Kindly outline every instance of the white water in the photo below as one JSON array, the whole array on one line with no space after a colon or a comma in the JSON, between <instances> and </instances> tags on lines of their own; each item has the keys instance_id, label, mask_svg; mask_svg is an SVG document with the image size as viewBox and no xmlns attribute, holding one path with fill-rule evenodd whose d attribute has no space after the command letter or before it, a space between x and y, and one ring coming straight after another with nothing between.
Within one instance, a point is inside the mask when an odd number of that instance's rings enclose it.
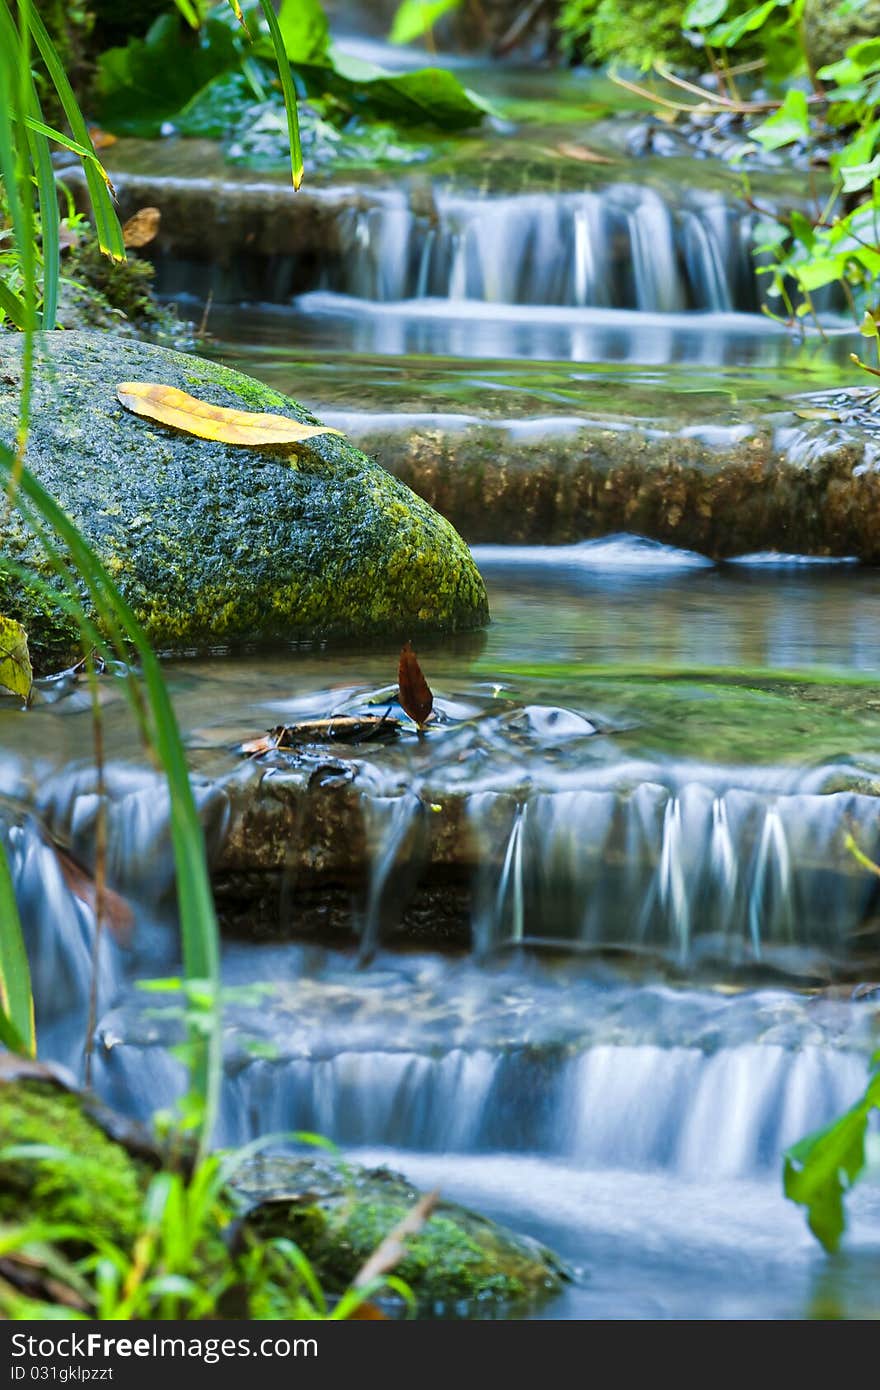
<instances>
[{"instance_id":1,"label":"white water","mask_svg":"<svg viewBox=\"0 0 880 1390\"><path fill-rule=\"evenodd\" d=\"M435 190L429 211L415 210L407 190L395 189L374 195L368 206L342 211L340 263L327 285L339 293L385 302L433 298L503 304L635 309L653 313L678 313L692 308L719 313L757 308L756 282L750 256L750 223L719 194L678 192L674 204L648 185L616 183L600 191L483 196Z\"/></svg>"}]
</instances>

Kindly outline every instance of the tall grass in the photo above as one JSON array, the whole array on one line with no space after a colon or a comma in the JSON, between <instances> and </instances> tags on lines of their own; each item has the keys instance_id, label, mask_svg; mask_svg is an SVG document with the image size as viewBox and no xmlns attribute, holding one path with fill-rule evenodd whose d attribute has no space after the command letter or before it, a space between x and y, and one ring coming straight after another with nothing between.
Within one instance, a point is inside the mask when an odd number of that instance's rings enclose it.
<instances>
[{"instance_id":1,"label":"tall grass","mask_svg":"<svg viewBox=\"0 0 880 1390\"><path fill-rule=\"evenodd\" d=\"M63 588L60 593L4 555L0 567L44 589L78 621L84 648L137 663L123 678L144 735L165 774L169 791L184 973L191 986L190 997L202 1001L202 1017L191 1020L191 1086L198 1103L200 1146L207 1147L216 1112L220 1075L219 938L207 868L203 835L190 785L183 746L160 666L136 617L87 540L26 465L36 328L54 328L59 282L58 203L49 142L56 139L80 154L89 188L94 226L103 249L111 256L124 257L122 236L110 193L110 182L98 159L65 72L31 0L19 0L16 20L9 0L0 0L0 173L21 272L22 289L1 288L0 304L26 336L18 426L15 442L0 444L0 477L6 488L6 508L16 507L39 540ZM0 1032L6 1045L33 1052L34 1042L30 982L8 864L0 853ZM69 121L73 139L44 124L31 66L39 57ZM42 256L37 238L42 227Z\"/></svg>"}]
</instances>

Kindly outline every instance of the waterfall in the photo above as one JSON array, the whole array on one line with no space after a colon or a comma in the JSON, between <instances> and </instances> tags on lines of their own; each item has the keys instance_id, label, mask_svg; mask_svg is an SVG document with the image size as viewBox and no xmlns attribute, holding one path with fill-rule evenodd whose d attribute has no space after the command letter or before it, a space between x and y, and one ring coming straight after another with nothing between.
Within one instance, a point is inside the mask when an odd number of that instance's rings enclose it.
<instances>
[{"instance_id":1,"label":"waterfall","mask_svg":"<svg viewBox=\"0 0 880 1390\"><path fill-rule=\"evenodd\" d=\"M385 303L424 298L479 301L491 304L636 309L642 311L672 313L693 309L717 312L755 309L757 299L748 243L739 233L740 220L720 195L693 191L670 200L652 187L618 183L598 192L497 195L464 194L437 189L427 213L413 206L405 189L375 193L369 206L345 207L339 213L340 255L323 284L338 293Z\"/></svg>"}]
</instances>

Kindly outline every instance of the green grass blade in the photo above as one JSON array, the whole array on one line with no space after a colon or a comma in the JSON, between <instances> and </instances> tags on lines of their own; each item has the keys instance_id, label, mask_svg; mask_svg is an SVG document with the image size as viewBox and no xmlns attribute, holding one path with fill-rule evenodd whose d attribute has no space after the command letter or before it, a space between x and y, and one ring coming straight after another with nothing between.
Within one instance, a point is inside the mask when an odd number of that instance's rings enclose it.
<instances>
[{"instance_id":1,"label":"green grass blade","mask_svg":"<svg viewBox=\"0 0 880 1390\"><path fill-rule=\"evenodd\" d=\"M112 607L116 627L138 652L152 720L156 751L166 776L171 804L171 835L176 867L184 968L187 978L210 982L212 1002L210 1024L201 1044L195 1047L194 1083L205 1108L201 1142L206 1146L219 1095L220 1058L219 936L206 860L204 838L194 799L179 730L158 661L136 617L95 554L72 521L25 466L20 471L18 490L39 516L63 542L74 565L85 580L96 607L102 614ZM12 475L16 460L9 450L0 445L0 474Z\"/></svg>"},{"instance_id":2,"label":"green grass blade","mask_svg":"<svg viewBox=\"0 0 880 1390\"><path fill-rule=\"evenodd\" d=\"M297 98L284 42L271 0L260 0L260 4L268 26L278 66L287 116L293 186L298 190L301 186L304 174L304 165L298 119Z\"/></svg>"},{"instance_id":3,"label":"green grass blade","mask_svg":"<svg viewBox=\"0 0 880 1390\"><path fill-rule=\"evenodd\" d=\"M95 166L99 164L86 123L62 64L39 15L31 9L30 22L32 34L59 98L75 140L92 153L93 158L84 162L84 171L92 207L94 228L101 249L115 259L124 260L126 255L120 226L108 188Z\"/></svg>"},{"instance_id":4,"label":"green grass blade","mask_svg":"<svg viewBox=\"0 0 880 1390\"><path fill-rule=\"evenodd\" d=\"M0 1038L8 1048L32 1057L36 1054L36 1045L33 1002L30 972L5 845L0 840Z\"/></svg>"}]
</instances>

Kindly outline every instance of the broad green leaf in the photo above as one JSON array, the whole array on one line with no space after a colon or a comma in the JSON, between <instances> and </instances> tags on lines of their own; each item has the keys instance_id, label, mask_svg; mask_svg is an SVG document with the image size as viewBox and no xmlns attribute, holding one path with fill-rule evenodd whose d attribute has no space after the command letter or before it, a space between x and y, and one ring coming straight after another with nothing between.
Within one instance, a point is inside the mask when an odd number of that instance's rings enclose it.
<instances>
[{"instance_id":1,"label":"broad green leaf","mask_svg":"<svg viewBox=\"0 0 880 1390\"><path fill-rule=\"evenodd\" d=\"M845 166L840 169L840 173L845 193L858 192L870 186L875 180L880 179L880 153L868 163L850 166Z\"/></svg>"},{"instance_id":2,"label":"broad green leaf","mask_svg":"<svg viewBox=\"0 0 880 1390\"><path fill-rule=\"evenodd\" d=\"M796 209L791 215L790 223L793 236L809 251L813 250L816 240L813 225L805 215Z\"/></svg>"},{"instance_id":3,"label":"broad green leaf","mask_svg":"<svg viewBox=\"0 0 880 1390\"><path fill-rule=\"evenodd\" d=\"M761 28L778 5L785 5L789 0L765 0L765 3L712 28L707 37L709 43L716 47L727 48L735 47L747 33L753 32Z\"/></svg>"},{"instance_id":4,"label":"broad green leaf","mask_svg":"<svg viewBox=\"0 0 880 1390\"><path fill-rule=\"evenodd\" d=\"M784 1189L786 1197L806 1207L810 1228L826 1249L832 1251L837 1249L845 1227L844 1197L863 1171L865 1160L865 1138L870 1111L880 1104L880 1075L876 1075L870 1083L864 1097L834 1123L800 1141L786 1152L784 1167Z\"/></svg>"},{"instance_id":5,"label":"broad green leaf","mask_svg":"<svg viewBox=\"0 0 880 1390\"><path fill-rule=\"evenodd\" d=\"M880 38L872 38L853 45L847 51L845 57L831 64L825 65L818 70L818 75L823 81L834 82L841 85L860 81L866 76L880 69Z\"/></svg>"},{"instance_id":6,"label":"broad green leaf","mask_svg":"<svg viewBox=\"0 0 880 1390\"><path fill-rule=\"evenodd\" d=\"M389 37L391 44L407 44L420 37L432 27L435 22L445 14L459 7L461 0L403 0L395 13ZM712 3L726 5L727 0L712 0Z\"/></svg>"},{"instance_id":7,"label":"broad green leaf","mask_svg":"<svg viewBox=\"0 0 880 1390\"><path fill-rule=\"evenodd\" d=\"M222 21L212 19L186 43L182 43L179 22L174 14L165 14L156 20L144 38L134 38L124 47L112 48L99 56L96 85L98 110L102 126L112 132L149 136L157 135L163 123L171 118L214 78L236 66L240 60L233 31Z\"/></svg>"},{"instance_id":8,"label":"broad green leaf","mask_svg":"<svg viewBox=\"0 0 880 1390\"><path fill-rule=\"evenodd\" d=\"M807 101L804 92L798 89L790 89L786 95L784 102L778 111L751 131L751 138L759 143L766 150L773 150L809 137L809 121Z\"/></svg>"},{"instance_id":9,"label":"broad green leaf","mask_svg":"<svg viewBox=\"0 0 880 1390\"><path fill-rule=\"evenodd\" d=\"M26 632L20 624L11 619L0 616L0 688L19 696L26 702L29 697L32 684L32 672Z\"/></svg>"},{"instance_id":10,"label":"broad green leaf","mask_svg":"<svg viewBox=\"0 0 880 1390\"><path fill-rule=\"evenodd\" d=\"M328 21L319 0L283 0L277 15L278 27L288 59L293 63L321 61L326 56L330 41Z\"/></svg>"},{"instance_id":11,"label":"broad green leaf","mask_svg":"<svg viewBox=\"0 0 880 1390\"><path fill-rule=\"evenodd\" d=\"M683 29L695 29L706 28L718 22L727 11L729 0L692 0L685 10L681 21Z\"/></svg>"},{"instance_id":12,"label":"broad green leaf","mask_svg":"<svg viewBox=\"0 0 880 1390\"><path fill-rule=\"evenodd\" d=\"M801 288L808 292L812 292L841 278L845 268L845 256L831 257L816 257L802 265L793 268Z\"/></svg>"}]
</instances>

